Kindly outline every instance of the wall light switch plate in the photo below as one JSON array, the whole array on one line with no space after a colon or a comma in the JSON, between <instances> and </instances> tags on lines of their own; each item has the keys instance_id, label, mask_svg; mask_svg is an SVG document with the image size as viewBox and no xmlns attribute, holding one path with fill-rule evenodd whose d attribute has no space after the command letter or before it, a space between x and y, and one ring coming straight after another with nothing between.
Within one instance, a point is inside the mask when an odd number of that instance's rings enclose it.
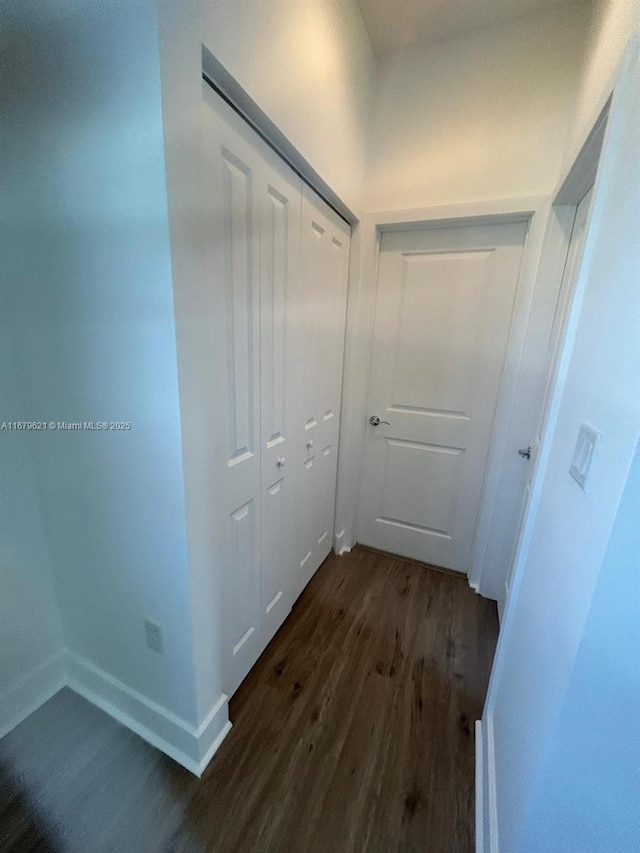
<instances>
[{"instance_id":1,"label":"wall light switch plate","mask_svg":"<svg viewBox=\"0 0 640 853\"><path fill-rule=\"evenodd\" d=\"M583 423L580 427L576 444L572 460L569 471L572 477L585 492L590 472L596 453L597 447L602 435L589 424Z\"/></svg>"},{"instance_id":2,"label":"wall light switch plate","mask_svg":"<svg viewBox=\"0 0 640 853\"><path fill-rule=\"evenodd\" d=\"M146 619L144 623L145 629L146 641L148 648L160 654L163 654L163 639L162 626L159 624L150 620Z\"/></svg>"}]
</instances>

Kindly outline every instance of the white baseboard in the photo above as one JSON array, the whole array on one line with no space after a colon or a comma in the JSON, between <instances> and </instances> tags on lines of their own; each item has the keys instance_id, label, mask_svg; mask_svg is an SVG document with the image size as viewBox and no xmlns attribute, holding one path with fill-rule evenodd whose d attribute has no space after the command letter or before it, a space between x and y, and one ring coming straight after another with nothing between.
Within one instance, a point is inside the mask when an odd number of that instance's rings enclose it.
<instances>
[{"instance_id":1,"label":"white baseboard","mask_svg":"<svg viewBox=\"0 0 640 853\"><path fill-rule=\"evenodd\" d=\"M475 721L475 847L476 853L484 853L484 793L483 789L484 771L484 752L482 720Z\"/></svg>"},{"instance_id":2,"label":"white baseboard","mask_svg":"<svg viewBox=\"0 0 640 853\"><path fill-rule=\"evenodd\" d=\"M475 771L475 786L476 806L475 817L476 853L499 853L496 787L495 758L492 714L476 722L475 729L476 742L475 747L476 766Z\"/></svg>"},{"instance_id":3,"label":"white baseboard","mask_svg":"<svg viewBox=\"0 0 640 853\"><path fill-rule=\"evenodd\" d=\"M351 551L352 545L354 543L349 543L348 538L346 535L346 530L345 529L334 535L334 551L337 556L341 556Z\"/></svg>"},{"instance_id":4,"label":"white baseboard","mask_svg":"<svg viewBox=\"0 0 640 853\"><path fill-rule=\"evenodd\" d=\"M68 682L69 687L199 777L232 727L228 719L228 697L223 693L199 727L193 726L81 657L69 653Z\"/></svg>"},{"instance_id":5,"label":"white baseboard","mask_svg":"<svg viewBox=\"0 0 640 853\"><path fill-rule=\"evenodd\" d=\"M16 683L0 691L0 738L4 737L10 731L17 726L58 692L66 683L66 652L62 650L23 677Z\"/></svg>"},{"instance_id":6,"label":"white baseboard","mask_svg":"<svg viewBox=\"0 0 640 853\"><path fill-rule=\"evenodd\" d=\"M66 651L62 651L0 693L0 738L6 735L55 695L60 689L67 686L185 767L197 776L201 775L231 728L228 718L228 697L223 693L198 728L191 725L81 657Z\"/></svg>"}]
</instances>

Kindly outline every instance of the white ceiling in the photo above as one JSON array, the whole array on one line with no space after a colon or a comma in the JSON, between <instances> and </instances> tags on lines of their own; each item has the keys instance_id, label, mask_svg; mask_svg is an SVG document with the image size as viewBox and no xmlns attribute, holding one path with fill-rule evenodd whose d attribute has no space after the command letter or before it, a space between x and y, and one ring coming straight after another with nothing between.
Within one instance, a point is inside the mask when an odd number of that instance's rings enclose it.
<instances>
[{"instance_id":1,"label":"white ceiling","mask_svg":"<svg viewBox=\"0 0 640 853\"><path fill-rule=\"evenodd\" d=\"M442 40L498 23L509 21L537 11L562 5L569 0L357 0L375 53L381 55L397 50Z\"/></svg>"}]
</instances>

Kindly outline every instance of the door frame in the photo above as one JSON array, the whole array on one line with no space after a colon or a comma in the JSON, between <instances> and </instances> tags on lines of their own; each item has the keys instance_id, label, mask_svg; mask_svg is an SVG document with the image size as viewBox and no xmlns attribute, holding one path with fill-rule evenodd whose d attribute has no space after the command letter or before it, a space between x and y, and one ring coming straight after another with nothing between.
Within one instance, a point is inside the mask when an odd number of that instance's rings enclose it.
<instances>
[{"instance_id":1,"label":"door frame","mask_svg":"<svg viewBox=\"0 0 640 853\"><path fill-rule=\"evenodd\" d=\"M356 544L359 489L361 480L376 302L380 239L383 232L459 225L527 222L528 226L499 395L481 497L472 553L470 585L481 593L482 554L490 533L494 505L501 483L502 466L524 357L534 296L547 285L547 279L539 280L538 273L547 227L552 214L552 196L527 197L404 210L373 212L365 215L353 230L347 319L334 546L338 554L347 552Z\"/></svg>"},{"instance_id":2,"label":"door frame","mask_svg":"<svg viewBox=\"0 0 640 853\"><path fill-rule=\"evenodd\" d=\"M571 279L566 281L565 272L573 236L573 228L579 206L587 193L594 188L611 105L612 94L607 100L589 134L573 163L560 183L554 197L549 228L544 241L540 275L544 274L545 264L549 264L554 258L563 258L563 266L558 289L556 303L557 307L549 333L548 358L545 363L537 404L539 418L547 417L550 401L546 394L551 391L557 374L565 337L567 320L572 306L581 263L580 259ZM504 580L504 587L498 599L499 614L502 621L510 590L516 559L527 527L528 506L523 506L521 522L515 532L512 553ZM538 473L539 459L533 459L534 468L530 478L532 485ZM561 228L557 224L564 220L572 222L569 230ZM586 226L588 232L591 211L589 211Z\"/></svg>"}]
</instances>

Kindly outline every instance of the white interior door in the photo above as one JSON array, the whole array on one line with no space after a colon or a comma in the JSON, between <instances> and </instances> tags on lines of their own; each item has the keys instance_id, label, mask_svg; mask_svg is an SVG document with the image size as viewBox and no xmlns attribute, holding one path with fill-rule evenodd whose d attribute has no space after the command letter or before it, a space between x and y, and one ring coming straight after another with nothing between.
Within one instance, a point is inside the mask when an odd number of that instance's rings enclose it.
<instances>
[{"instance_id":1,"label":"white interior door","mask_svg":"<svg viewBox=\"0 0 640 853\"><path fill-rule=\"evenodd\" d=\"M467 572L508 341L526 230L525 222L443 227L385 233L381 236L368 417L379 416L381 425L367 425L358 517L358 541L383 550L463 572Z\"/></svg>"},{"instance_id":2,"label":"white interior door","mask_svg":"<svg viewBox=\"0 0 640 853\"><path fill-rule=\"evenodd\" d=\"M558 355L564 338L566 320L581 263L592 195L592 187L585 195L577 207L561 287L559 293L546 357L547 373L547 381L541 410L527 458L529 469L526 479L520 509L517 533L509 566L509 573L505 583L505 596L501 603L505 603L510 589L513 567L523 525L530 499L532 483L536 468L544 429L547 421L550 399L555 380Z\"/></svg>"},{"instance_id":3,"label":"white interior door","mask_svg":"<svg viewBox=\"0 0 640 853\"><path fill-rule=\"evenodd\" d=\"M337 460L349 259L350 227L311 190L304 185L302 209L300 296L297 305L296 335L298 340L299 364L299 378L296 386L299 390L298 429L300 456L296 456L300 487L296 489L300 502L299 521L296 537L296 555L294 581L294 599L299 594L331 550L333 538Z\"/></svg>"}]
</instances>

